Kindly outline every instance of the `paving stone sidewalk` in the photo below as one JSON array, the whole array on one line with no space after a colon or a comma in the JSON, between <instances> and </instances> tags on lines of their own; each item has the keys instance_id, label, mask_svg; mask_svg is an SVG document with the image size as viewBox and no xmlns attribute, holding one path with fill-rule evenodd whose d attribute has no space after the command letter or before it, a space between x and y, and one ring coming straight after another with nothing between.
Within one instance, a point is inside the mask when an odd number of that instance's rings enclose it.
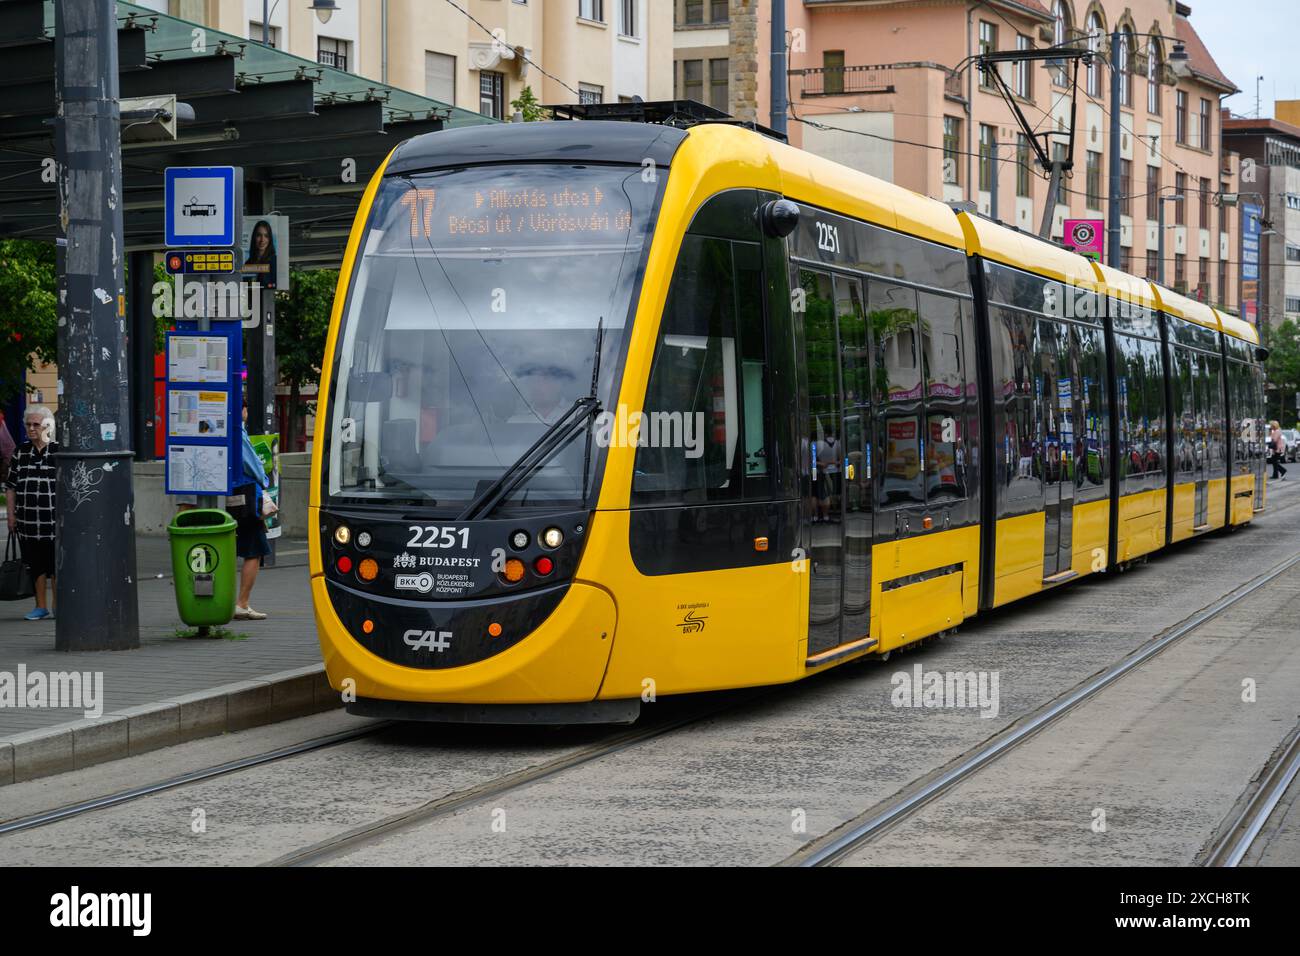
<instances>
[{"instance_id":1,"label":"paving stone sidewalk","mask_svg":"<svg viewBox=\"0 0 1300 956\"><path fill-rule=\"evenodd\" d=\"M166 538L140 537L137 544L138 588L142 646L129 651L61 653L54 650L54 620L28 622L22 618L33 606L31 601L0 603L0 671L17 675L19 663L29 672L86 671L103 672L103 710L104 714L321 663L311 608L305 540L282 539L277 542L277 566L261 570L250 604L270 616L263 622L234 621L228 628L237 639L198 640L178 638L177 631L185 629L177 614L171 577L169 548ZM20 733L83 719L81 709L39 709L0 707L0 744ZM0 524L0 549L6 539Z\"/></svg>"}]
</instances>

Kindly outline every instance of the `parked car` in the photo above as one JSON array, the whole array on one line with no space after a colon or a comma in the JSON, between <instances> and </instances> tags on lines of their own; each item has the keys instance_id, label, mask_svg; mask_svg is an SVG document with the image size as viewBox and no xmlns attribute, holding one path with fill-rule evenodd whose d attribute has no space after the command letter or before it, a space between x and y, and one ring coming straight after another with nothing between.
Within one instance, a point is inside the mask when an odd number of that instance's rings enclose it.
<instances>
[{"instance_id":1,"label":"parked car","mask_svg":"<svg viewBox=\"0 0 1300 956\"><path fill-rule=\"evenodd\" d=\"M1284 460L1288 462L1296 462L1298 453L1300 453L1300 432L1296 429L1283 429L1282 434L1286 445L1286 449L1284 453Z\"/></svg>"}]
</instances>

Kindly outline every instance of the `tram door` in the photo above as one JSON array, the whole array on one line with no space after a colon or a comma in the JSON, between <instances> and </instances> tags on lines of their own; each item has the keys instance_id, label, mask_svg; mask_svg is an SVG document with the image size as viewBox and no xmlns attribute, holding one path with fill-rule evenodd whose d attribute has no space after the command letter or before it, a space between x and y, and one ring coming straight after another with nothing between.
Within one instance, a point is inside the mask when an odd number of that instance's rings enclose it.
<instances>
[{"instance_id":1,"label":"tram door","mask_svg":"<svg viewBox=\"0 0 1300 956\"><path fill-rule=\"evenodd\" d=\"M868 341L861 281L811 270L800 270L799 281L807 300L804 315L804 357L808 383L807 419L804 423L804 535L810 579L808 656L812 657L868 635L870 614L872 513L870 444L871 432Z\"/></svg>"},{"instance_id":2,"label":"tram door","mask_svg":"<svg viewBox=\"0 0 1300 956\"><path fill-rule=\"evenodd\" d=\"M1073 505L1076 480L1076 439L1082 433L1078 425L1081 389L1074 369L1075 363L1069 326L1040 320L1039 327L1040 367L1036 400L1039 406L1038 439L1042 450L1045 523L1043 579L1047 581L1072 574L1073 553L1072 542Z\"/></svg>"}]
</instances>

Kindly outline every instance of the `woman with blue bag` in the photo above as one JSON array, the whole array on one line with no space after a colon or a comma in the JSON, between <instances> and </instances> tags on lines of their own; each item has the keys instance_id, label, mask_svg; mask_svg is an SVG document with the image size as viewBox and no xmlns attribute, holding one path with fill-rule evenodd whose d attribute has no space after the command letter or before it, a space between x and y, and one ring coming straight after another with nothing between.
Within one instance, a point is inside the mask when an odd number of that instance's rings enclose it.
<instances>
[{"instance_id":1,"label":"woman with blue bag","mask_svg":"<svg viewBox=\"0 0 1300 956\"><path fill-rule=\"evenodd\" d=\"M232 497L243 497L243 505L237 518L236 541L236 555L242 559L239 592L234 612L235 620L265 620L267 615L251 608L249 604L252 590L264 559L271 551L267 537L263 504L264 494L269 485L269 480L260 458L252 445L246 425L248 410L245 400L242 411L242 471L245 482L233 489Z\"/></svg>"}]
</instances>

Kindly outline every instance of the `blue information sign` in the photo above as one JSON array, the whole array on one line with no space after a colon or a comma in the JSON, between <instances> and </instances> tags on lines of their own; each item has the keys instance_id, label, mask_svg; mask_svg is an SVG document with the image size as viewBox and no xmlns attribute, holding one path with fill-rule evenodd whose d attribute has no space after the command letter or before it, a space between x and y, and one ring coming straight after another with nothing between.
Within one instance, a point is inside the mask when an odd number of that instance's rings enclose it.
<instances>
[{"instance_id":1,"label":"blue information sign","mask_svg":"<svg viewBox=\"0 0 1300 956\"><path fill-rule=\"evenodd\" d=\"M239 241L239 211L242 207L242 185L237 167L170 167L165 170L165 244L170 247L232 247Z\"/></svg>"},{"instance_id":2,"label":"blue information sign","mask_svg":"<svg viewBox=\"0 0 1300 956\"><path fill-rule=\"evenodd\" d=\"M169 494L229 495L242 471L241 392L242 324L225 322L209 330L200 331L190 323L182 323L182 328L167 333L167 352L165 492Z\"/></svg>"}]
</instances>

